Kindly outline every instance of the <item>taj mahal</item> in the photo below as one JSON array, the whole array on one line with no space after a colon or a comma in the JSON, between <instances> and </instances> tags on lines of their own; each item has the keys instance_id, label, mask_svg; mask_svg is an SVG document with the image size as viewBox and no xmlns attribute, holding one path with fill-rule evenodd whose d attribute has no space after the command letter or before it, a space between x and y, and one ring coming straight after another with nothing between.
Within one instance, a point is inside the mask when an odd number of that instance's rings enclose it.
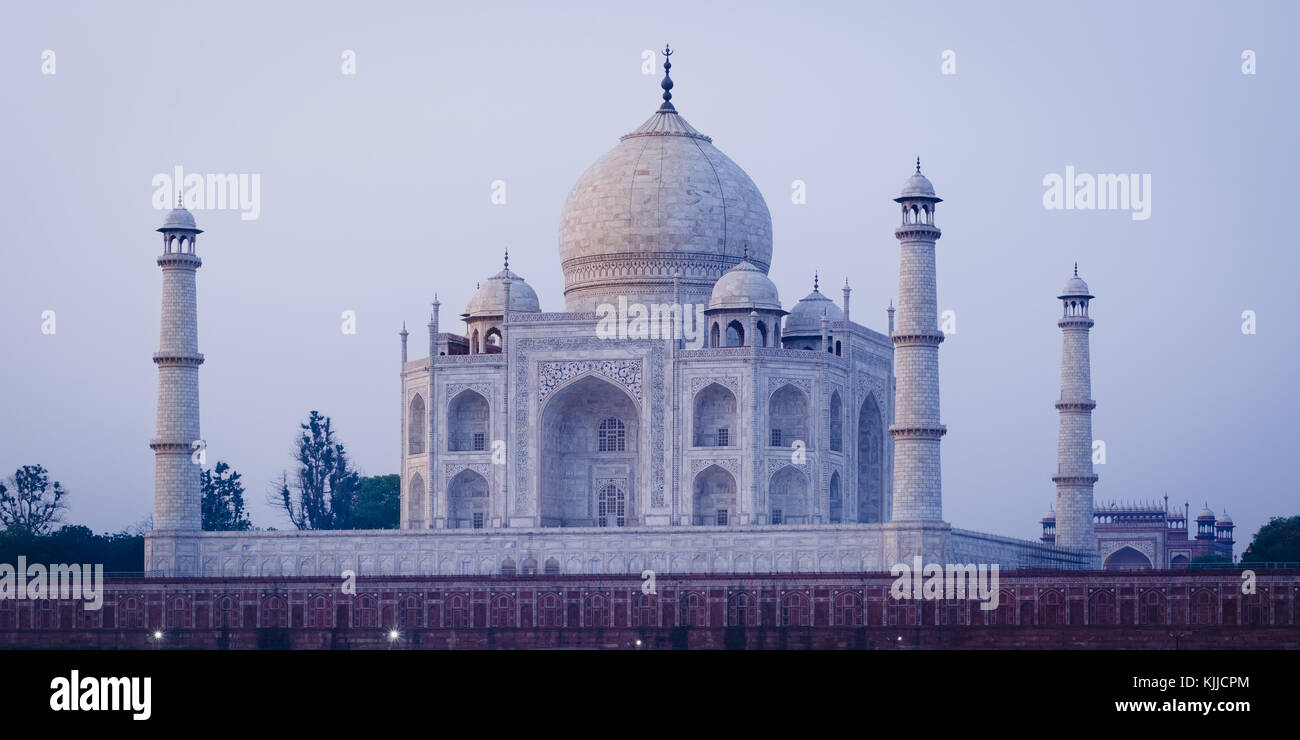
<instances>
[{"instance_id":1,"label":"taj mahal","mask_svg":"<svg viewBox=\"0 0 1300 740\"><path fill-rule=\"evenodd\" d=\"M546 313L526 279L505 266L485 279L459 316L464 332L453 332L436 296L428 320L427 350L411 358L407 329L400 333L401 518L399 530L201 532L199 469L190 459L199 431L196 273L198 224L183 204L169 212L162 227L163 300L157 419L154 529L146 538L145 570L157 576L253 576L422 575L714 573L839 573L887 571L896 563L997 563L1004 567L1099 568L1108 562L1167 566L1167 531L1153 538L1136 529L1122 536L1099 531L1093 495L1089 288L1076 272L1059 292L1046 285L1044 321L1056 320L1063 336L1058 460L1041 460L1044 483L1054 482L1050 536L1034 541L958 529L944 519L939 454L946 430L940 415L936 266L940 197L917 160L895 198L900 264L896 303L875 297L885 326L869 327L850 312L850 285L813 289L793 304L784 304L768 274L775 246L769 207L751 178L676 110L666 48L661 105L578 178L560 213L558 241L566 310ZM613 316L672 326L672 332L601 331Z\"/></svg>"}]
</instances>

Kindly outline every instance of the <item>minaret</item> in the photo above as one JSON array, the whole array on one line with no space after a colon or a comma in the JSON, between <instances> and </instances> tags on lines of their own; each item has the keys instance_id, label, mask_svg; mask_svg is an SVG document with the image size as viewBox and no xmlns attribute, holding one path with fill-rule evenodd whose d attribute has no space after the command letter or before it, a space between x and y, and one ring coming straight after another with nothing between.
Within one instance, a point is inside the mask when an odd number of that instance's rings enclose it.
<instances>
[{"instance_id":1,"label":"minaret","mask_svg":"<svg viewBox=\"0 0 1300 740\"><path fill-rule=\"evenodd\" d=\"M201 501L200 466L193 457L202 446L200 431L198 371L204 359L197 346L196 272L202 263L195 250L196 237L203 232L178 198L177 207L169 212L158 232L162 233L164 251L156 260L163 274L159 351L152 356L159 372L155 438L149 443L155 454L155 477L153 538L159 540L179 533L195 533L201 530ZM151 555L146 558L146 571L160 571L165 575L181 575L174 540L169 554L162 552L167 546L151 545ZM170 559L171 565L159 565L158 558Z\"/></svg>"},{"instance_id":2,"label":"minaret","mask_svg":"<svg viewBox=\"0 0 1300 740\"><path fill-rule=\"evenodd\" d=\"M941 233L934 223L935 205L940 202L931 183L921 172L918 158L916 171L905 183L897 202L901 204L902 222L895 232L901 246L897 325L891 337L895 347L895 419L889 430L894 440L893 499L892 519L896 521L925 520L942 521L940 442L947 429L940 423L939 405L938 346L945 339L937 324L935 244Z\"/></svg>"},{"instance_id":3,"label":"minaret","mask_svg":"<svg viewBox=\"0 0 1300 740\"><path fill-rule=\"evenodd\" d=\"M1093 486L1097 479L1092 466L1092 441L1091 415L1096 403L1091 399L1089 332L1094 323L1088 312L1089 301L1093 298L1086 283L1078 277L1076 262L1074 275L1067 282L1059 298L1063 304L1063 315L1057 322L1063 337L1060 396L1055 405L1059 413L1058 454L1058 469L1052 479L1056 486L1056 544L1065 547L1095 551Z\"/></svg>"},{"instance_id":4,"label":"minaret","mask_svg":"<svg viewBox=\"0 0 1300 740\"><path fill-rule=\"evenodd\" d=\"M437 413L435 371L435 359L438 353L440 302L436 293L431 305L430 319L427 326L429 335L429 349L427 362L426 413L427 432L426 447L426 487L424 501L427 526L437 528L441 526L443 512L442 508L440 487L435 483L436 459L435 451L436 445Z\"/></svg>"}]
</instances>

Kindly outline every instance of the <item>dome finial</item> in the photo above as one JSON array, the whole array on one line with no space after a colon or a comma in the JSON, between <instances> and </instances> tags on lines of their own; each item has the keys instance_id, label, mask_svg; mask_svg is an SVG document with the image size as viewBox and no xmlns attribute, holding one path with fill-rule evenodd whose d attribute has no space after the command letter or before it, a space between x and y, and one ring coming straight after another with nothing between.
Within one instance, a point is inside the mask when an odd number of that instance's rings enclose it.
<instances>
[{"instance_id":1,"label":"dome finial","mask_svg":"<svg viewBox=\"0 0 1300 740\"><path fill-rule=\"evenodd\" d=\"M178 187L177 196L177 209L183 208L183 189Z\"/></svg>"},{"instance_id":2,"label":"dome finial","mask_svg":"<svg viewBox=\"0 0 1300 740\"><path fill-rule=\"evenodd\" d=\"M664 65L665 76L661 82L661 87L664 91L662 97L664 101L660 108L661 111L676 111L671 102L672 95L671 91L674 85L670 77L671 62L669 58L673 53L667 43L663 53L665 58Z\"/></svg>"},{"instance_id":3,"label":"dome finial","mask_svg":"<svg viewBox=\"0 0 1300 740\"><path fill-rule=\"evenodd\" d=\"M814 277L814 292L817 292L819 289L819 275L815 270Z\"/></svg>"},{"instance_id":4,"label":"dome finial","mask_svg":"<svg viewBox=\"0 0 1300 740\"><path fill-rule=\"evenodd\" d=\"M1074 277L1078 278L1078 268L1077 270L1078 265L1077 260L1074 264Z\"/></svg>"},{"instance_id":5,"label":"dome finial","mask_svg":"<svg viewBox=\"0 0 1300 740\"><path fill-rule=\"evenodd\" d=\"M509 258L508 247L506 247L504 255L504 268L508 271L509 263Z\"/></svg>"},{"instance_id":6,"label":"dome finial","mask_svg":"<svg viewBox=\"0 0 1300 740\"><path fill-rule=\"evenodd\" d=\"M921 171L920 160L919 156L917 156L916 161L916 174L920 174Z\"/></svg>"},{"instance_id":7,"label":"dome finial","mask_svg":"<svg viewBox=\"0 0 1300 740\"><path fill-rule=\"evenodd\" d=\"M748 247L746 242L743 247L742 259L747 261L748 257Z\"/></svg>"}]
</instances>

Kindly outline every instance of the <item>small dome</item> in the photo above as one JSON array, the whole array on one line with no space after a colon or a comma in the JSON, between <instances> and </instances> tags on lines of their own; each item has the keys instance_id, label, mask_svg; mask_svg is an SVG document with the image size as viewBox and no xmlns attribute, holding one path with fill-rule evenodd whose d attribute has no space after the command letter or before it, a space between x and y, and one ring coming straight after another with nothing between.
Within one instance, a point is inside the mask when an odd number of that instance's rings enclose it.
<instances>
[{"instance_id":1,"label":"small dome","mask_svg":"<svg viewBox=\"0 0 1300 740\"><path fill-rule=\"evenodd\" d=\"M1201 510L1197 517L1198 520L1208 519L1209 520L1215 520L1215 514L1207 507Z\"/></svg>"},{"instance_id":2,"label":"small dome","mask_svg":"<svg viewBox=\"0 0 1300 740\"><path fill-rule=\"evenodd\" d=\"M1042 518L1041 522L1055 522L1055 514L1054 509L1049 508L1049 510Z\"/></svg>"},{"instance_id":3,"label":"small dome","mask_svg":"<svg viewBox=\"0 0 1300 740\"><path fill-rule=\"evenodd\" d=\"M1217 524L1220 525L1233 525L1233 522L1230 516L1226 512L1218 517Z\"/></svg>"},{"instance_id":4,"label":"small dome","mask_svg":"<svg viewBox=\"0 0 1300 740\"><path fill-rule=\"evenodd\" d=\"M830 299L824 295L815 287L813 292L798 302L790 312L784 324L783 336L802 335L821 335L821 320L823 316L832 324L843 319L842 309Z\"/></svg>"},{"instance_id":5,"label":"small dome","mask_svg":"<svg viewBox=\"0 0 1300 740\"><path fill-rule=\"evenodd\" d=\"M521 277L505 268L485 281L471 299L462 318L503 315L505 306L506 280L510 281L510 312L533 313L540 312L539 299L533 288L526 283Z\"/></svg>"},{"instance_id":6,"label":"small dome","mask_svg":"<svg viewBox=\"0 0 1300 740\"><path fill-rule=\"evenodd\" d=\"M156 231L160 232L170 230L187 230L201 233L192 214L188 210L183 207L178 207L169 211L165 219L163 225Z\"/></svg>"},{"instance_id":7,"label":"small dome","mask_svg":"<svg viewBox=\"0 0 1300 740\"><path fill-rule=\"evenodd\" d=\"M720 277L714 286L708 306L709 309L738 309L747 308L783 311L776 286L761 269L744 259Z\"/></svg>"},{"instance_id":8,"label":"small dome","mask_svg":"<svg viewBox=\"0 0 1300 740\"><path fill-rule=\"evenodd\" d=\"M915 197L935 197L936 193L932 184L919 170L911 175L904 184L900 193L900 197L904 198Z\"/></svg>"},{"instance_id":9,"label":"small dome","mask_svg":"<svg viewBox=\"0 0 1300 740\"><path fill-rule=\"evenodd\" d=\"M1090 293L1086 282L1076 275L1068 280L1063 289L1060 298L1073 297L1079 297L1090 298L1094 297Z\"/></svg>"}]
</instances>

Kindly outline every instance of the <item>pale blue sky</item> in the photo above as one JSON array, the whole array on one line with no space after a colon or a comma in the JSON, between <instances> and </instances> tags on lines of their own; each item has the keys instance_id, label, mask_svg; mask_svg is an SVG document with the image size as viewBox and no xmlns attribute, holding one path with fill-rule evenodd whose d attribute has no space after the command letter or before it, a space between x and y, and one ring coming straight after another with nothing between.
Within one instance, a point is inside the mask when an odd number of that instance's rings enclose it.
<instances>
[{"instance_id":1,"label":"pale blue sky","mask_svg":"<svg viewBox=\"0 0 1300 740\"><path fill-rule=\"evenodd\" d=\"M1053 497L1060 351L1056 296L1076 259L1093 292L1094 430L1109 448L1096 490L1099 500L1160 498L1232 512L1243 542L1272 514L1295 514L1297 318L1286 292L1299 263L1290 224L1297 168L1294 3L673 3L26 3L9 6L0 36L1 141L0 320L0 472L40 461L72 491L70 520L101 530L125 527L150 513L160 282L152 176L173 171L260 173L261 218L244 222L235 211L200 211L199 274L202 427L211 454L243 472L255 525L288 527L263 501L266 484L290 464L296 426L313 407L331 416L359 466L369 475L398 471L398 329L411 324L413 357L422 355L429 300L439 292L446 316L459 314L477 282L498 270L503 247L549 311L564 307L556 238L560 206L578 175L658 106L658 75L642 75L640 52L672 42L677 109L751 175L769 201L775 234L772 274L787 307L810 290L813 269L834 289L851 279L854 318L883 331L886 305L897 291L896 194L918 154L940 194L939 307L956 311L959 329L941 348L945 518L960 527L1032 538ZM1152 218L1134 222L1126 212L1045 211L1042 178L1070 166L1089 172L1152 174ZM506 180L508 205L491 206L489 184ZM808 204L790 204L790 182L807 182ZM357 311L357 335L339 332L341 311ZM357 75L340 74L342 50L356 50ZM941 53L956 51L957 75L940 75ZM1241 52L1256 51L1258 75L1242 75ZM57 311L57 335L40 333L44 309ZM1242 335L1241 312L1257 312L1258 334ZM44 49L56 52L56 75L40 74Z\"/></svg>"}]
</instances>

